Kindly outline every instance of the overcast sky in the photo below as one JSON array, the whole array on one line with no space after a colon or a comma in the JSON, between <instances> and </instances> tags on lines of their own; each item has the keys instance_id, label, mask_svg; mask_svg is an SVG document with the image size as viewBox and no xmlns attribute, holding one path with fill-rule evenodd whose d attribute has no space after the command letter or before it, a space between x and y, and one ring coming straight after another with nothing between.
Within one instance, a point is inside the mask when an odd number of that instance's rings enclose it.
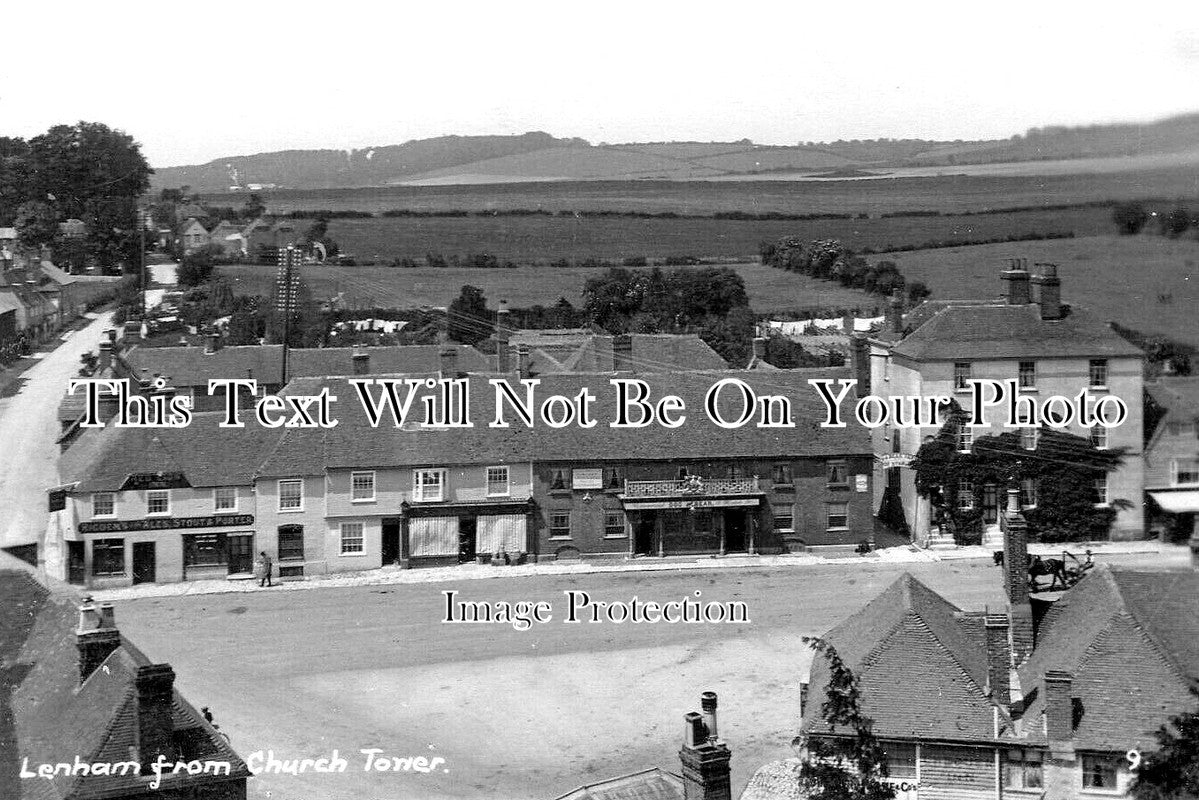
<instances>
[{"instance_id":1,"label":"overcast sky","mask_svg":"<svg viewBox=\"0 0 1199 800\"><path fill-rule=\"evenodd\" d=\"M1107 2L891 2L763 3L747 0L717 4L611 0L599 2L403 2L340 0L324 3L53 3L43 1L6 6L0 74L0 134L32 136L59 122L99 121L133 134L154 167L203 162L224 156L294 148L357 148L446 134L509 134L537 130L599 142L750 139L771 144L887 136L948 139L1003 138L1037 125L1150 120L1199 108L1199 1Z\"/></svg>"}]
</instances>

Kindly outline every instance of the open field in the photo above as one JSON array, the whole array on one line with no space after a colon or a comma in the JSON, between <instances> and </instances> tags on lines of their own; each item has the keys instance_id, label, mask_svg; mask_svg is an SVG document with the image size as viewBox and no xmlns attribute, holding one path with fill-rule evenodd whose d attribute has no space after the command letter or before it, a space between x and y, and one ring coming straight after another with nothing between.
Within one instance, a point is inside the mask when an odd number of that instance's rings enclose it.
<instances>
[{"instance_id":1,"label":"open field","mask_svg":"<svg viewBox=\"0 0 1199 800\"><path fill-rule=\"evenodd\" d=\"M620 181L521 183L482 186L392 187L313 190L272 190L261 193L274 214L300 209L358 210L380 212L390 209L435 210L543 209L552 210L606 210L711 214L719 211L872 214L925 209L957 212L1001 208L1144 198L1199 197L1199 174L1193 169L1153 169L1101 174L1038 176L952 176L795 182L762 180L720 182ZM205 199L217 205L241 206L247 198L244 193L207 194Z\"/></svg>"},{"instance_id":2,"label":"open field","mask_svg":"<svg viewBox=\"0 0 1199 800\"><path fill-rule=\"evenodd\" d=\"M1187 239L1171 240L1151 233L1130 237L1109 235L1067 240L1026 242L898 253L892 256L907 279L922 280L932 288L937 299L998 296L1003 290L998 276L1010 257L1024 257L1032 264L1040 262L1058 263L1062 284L1062 297L1066 302L1089 309L1104 319L1146 332L1163 334L1199 346L1199 243L1192 233Z\"/></svg>"},{"instance_id":3,"label":"open field","mask_svg":"<svg viewBox=\"0 0 1199 800\"><path fill-rule=\"evenodd\" d=\"M502 298L515 307L538 305L550 306L563 296L578 307L581 303L585 280L602 273L596 268L525 267L511 269L348 267L302 267L301 275L315 297L324 298L343 293L346 305L352 308L446 306L458 295L463 285L470 284L482 288L492 306ZM811 307L826 308L858 308L867 313L882 303L882 298L842 287L838 284L767 267L757 263L732 264L744 278L752 307L756 311L778 312ZM269 295L275 280L276 268L271 266L226 266L220 268L222 274L232 280L237 293Z\"/></svg>"},{"instance_id":4,"label":"open field","mask_svg":"<svg viewBox=\"0 0 1199 800\"><path fill-rule=\"evenodd\" d=\"M519 263L546 262L561 258L579 260L591 257L614 260L632 256L660 258L670 255L691 255L701 257L756 257L760 243L795 234L804 239L837 238L853 249L921 246L932 240L966 241L1041 233L1092 235L1112 231L1111 211L1101 206L1049 211L1030 211L988 215L771 221L753 220L533 216L463 217L405 217L332 220L328 231L342 248L356 257L385 263L396 257L423 259L426 253L454 254L487 253Z\"/></svg>"}]
</instances>

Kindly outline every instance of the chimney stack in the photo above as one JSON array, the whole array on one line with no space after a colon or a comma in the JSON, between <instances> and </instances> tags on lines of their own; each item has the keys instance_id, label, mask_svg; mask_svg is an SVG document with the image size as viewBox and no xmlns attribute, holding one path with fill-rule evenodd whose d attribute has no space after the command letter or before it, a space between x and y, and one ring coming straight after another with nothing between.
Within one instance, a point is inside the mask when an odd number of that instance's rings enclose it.
<instances>
[{"instance_id":1,"label":"chimney stack","mask_svg":"<svg viewBox=\"0 0 1199 800\"><path fill-rule=\"evenodd\" d=\"M161 755L173 765L177 759L178 751L174 741L173 700L173 686L175 674L169 664L139 665L135 681L137 700L137 743L139 760L143 775L150 771L150 767Z\"/></svg>"},{"instance_id":2,"label":"chimney stack","mask_svg":"<svg viewBox=\"0 0 1199 800\"><path fill-rule=\"evenodd\" d=\"M1012 658L1015 665L1021 665L1032 652L1035 640L1032 610L1029 595L1027 531L1027 523L1019 508L1019 490L1012 488L1007 492L1007 507L1001 519L1004 553L1004 587L1010 602L1010 617Z\"/></svg>"},{"instance_id":3,"label":"chimney stack","mask_svg":"<svg viewBox=\"0 0 1199 800\"><path fill-rule=\"evenodd\" d=\"M117 342L117 330L114 328L110 328L105 331L108 341L115 346Z\"/></svg>"},{"instance_id":4,"label":"chimney stack","mask_svg":"<svg viewBox=\"0 0 1199 800\"><path fill-rule=\"evenodd\" d=\"M1030 276L1020 259L1010 259L1009 268L1001 274L1002 279L1008 284L1007 295L1009 305L1026 305L1031 303L1031 297Z\"/></svg>"},{"instance_id":5,"label":"chimney stack","mask_svg":"<svg viewBox=\"0 0 1199 800\"><path fill-rule=\"evenodd\" d=\"M766 353L767 339L759 336L752 339L752 347L753 357L755 361L765 361L766 357Z\"/></svg>"},{"instance_id":6,"label":"chimney stack","mask_svg":"<svg viewBox=\"0 0 1199 800\"><path fill-rule=\"evenodd\" d=\"M844 334L848 336L852 335L854 332L854 323L855 319L853 314L847 313L843 315L842 322L842 329Z\"/></svg>"},{"instance_id":7,"label":"chimney stack","mask_svg":"<svg viewBox=\"0 0 1199 800\"><path fill-rule=\"evenodd\" d=\"M621 334L614 337L613 342L613 368L615 372L628 372L632 371L632 347L633 341L631 335L627 334Z\"/></svg>"},{"instance_id":8,"label":"chimney stack","mask_svg":"<svg viewBox=\"0 0 1199 800\"><path fill-rule=\"evenodd\" d=\"M1040 312L1042 320L1055 320L1062 319L1061 282L1057 274L1057 265L1049 263L1037 264L1042 270L1041 274L1032 280L1039 286L1038 300L1040 307Z\"/></svg>"},{"instance_id":9,"label":"chimney stack","mask_svg":"<svg viewBox=\"0 0 1199 800\"><path fill-rule=\"evenodd\" d=\"M528 378L530 373L529 362L529 353L528 344L517 344L516 353L516 371L519 378Z\"/></svg>"},{"instance_id":10,"label":"chimney stack","mask_svg":"<svg viewBox=\"0 0 1199 800\"><path fill-rule=\"evenodd\" d=\"M369 353L361 351L351 353L353 375L366 375L370 374L370 368L369 364L370 358Z\"/></svg>"},{"instance_id":11,"label":"chimney stack","mask_svg":"<svg viewBox=\"0 0 1199 800\"><path fill-rule=\"evenodd\" d=\"M457 377L457 349L452 346L443 346L440 350L439 358L440 362L440 369L443 378L453 378Z\"/></svg>"},{"instance_id":12,"label":"chimney stack","mask_svg":"<svg viewBox=\"0 0 1199 800\"><path fill-rule=\"evenodd\" d=\"M1074 705L1072 695L1072 676L1069 672L1058 670L1047 670L1044 675L1044 715L1045 733L1051 752L1057 755L1067 755L1073 753L1074 713Z\"/></svg>"},{"instance_id":13,"label":"chimney stack","mask_svg":"<svg viewBox=\"0 0 1199 800\"><path fill-rule=\"evenodd\" d=\"M509 332L509 311L507 301L500 299L496 313L495 334L497 362L497 373L506 374L510 369Z\"/></svg>"},{"instance_id":14,"label":"chimney stack","mask_svg":"<svg viewBox=\"0 0 1199 800\"><path fill-rule=\"evenodd\" d=\"M79 655L80 684L84 682L121 644L121 636L115 624L115 613L111 603L96 604L91 597L86 597L78 609L79 615L76 636Z\"/></svg>"},{"instance_id":15,"label":"chimney stack","mask_svg":"<svg viewBox=\"0 0 1199 800\"><path fill-rule=\"evenodd\" d=\"M895 289L889 299L886 314L886 327L889 332L898 335L903 333L903 317L904 303L901 289Z\"/></svg>"},{"instance_id":16,"label":"chimney stack","mask_svg":"<svg viewBox=\"0 0 1199 800\"><path fill-rule=\"evenodd\" d=\"M111 368L113 348L113 343L108 340L103 340L99 343L97 369L97 372L101 374L106 373Z\"/></svg>"},{"instance_id":17,"label":"chimney stack","mask_svg":"<svg viewBox=\"0 0 1199 800\"><path fill-rule=\"evenodd\" d=\"M694 712L685 715L684 742L679 752L682 768L685 800L731 800L730 765L731 753L727 745L717 739L716 718L717 696L711 692L705 692L701 697L702 714Z\"/></svg>"},{"instance_id":18,"label":"chimney stack","mask_svg":"<svg viewBox=\"0 0 1199 800\"><path fill-rule=\"evenodd\" d=\"M138 342L141 336L141 321L137 319L127 319L124 324L124 339L128 344L132 344Z\"/></svg>"},{"instance_id":19,"label":"chimney stack","mask_svg":"<svg viewBox=\"0 0 1199 800\"><path fill-rule=\"evenodd\" d=\"M221 333L215 328L210 328L204 334L204 355L210 355L214 354L220 349L221 343Z\"/></svg>"},{"instance_id":20,"label":"chimney stack","mask_svg":"<svg viewBox=\"0 0 1199 800\"><path fill-rule=\"evenodd\" d=\"M856 392L858 397L863 397L871 393L871 375L870 352L866 336L861 334L852 334L850 341L851 363L854 370L854 377L857 381Z\"/></svg>"},{"instance_id":21,"label":"chimney stack","mask_svg":"<svg viewBox=\"0 0 1199 800\"><path fill-rule=\"evenodd\" d=\"M1009 641L1009 622L1006 615L987 613L984 618L985 640L987 663L987 689L994 702L1005 708L1009 707L1012 699L1010 688L1011 684L1010 677L1011 663Z\"/></svg>"}]
</instances>

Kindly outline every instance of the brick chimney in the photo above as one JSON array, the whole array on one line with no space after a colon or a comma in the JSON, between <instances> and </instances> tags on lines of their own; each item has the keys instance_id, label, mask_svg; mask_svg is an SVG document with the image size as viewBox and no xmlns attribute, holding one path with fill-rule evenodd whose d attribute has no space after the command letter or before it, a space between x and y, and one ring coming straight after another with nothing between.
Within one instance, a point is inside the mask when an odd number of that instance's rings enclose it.
<instances>
[{"instance_id":1,"label":"brick chimney","mask_svg":"<svg viewBox=\"0 0 1199 800\"><path fill-rule=\"evenodd\" d=\"M1038 264L1042 271L1033 281L1039 286L1038 301L1040 308L1040 312L1042 320L1054 320L1062 318L1061 282L1057 274L1057 265L1049 263Z\"/></svg>"},{"instance_id":2,"label":"brick chimney","mask_svg":"<svg viewBox=\"0 0 1199 800\"><path fill-rule=\"evenodd\" d=\"M366 375L370 374L370 357L368 352L358 351L352 353L351 357L352 363L352 370L354 375Z\"/></svg>"},{"instance_id":3,"label":"brick chimney","mask_svg":"<svg viewBox=\"0 0 1199 800\"><path fill-rule=\"evenodd\" d=\"M117 343L117 330L114 328L110 328L105 331L108 341L115 346Z\"/></svg>"},{"instance_id":4,"label":"brick chimney","mask_svg":"<svg viewBox=\"0 0 1199 800\"><path fill-rule=\"evenodd\" d=\"M208 330L204 333L204 355L214 355L221 348L221 335L218 329L213 328Z\"/></svg>"},{"instance_id":5,"label":"brick chimney","mask_svg":"<svg viewBox=\"0 0 1199 800\"><path fill-rule=\"evenodd\" d=\"M616 372L626 372L633 371L632 358L632 337L628 334L623 334L613 337L613 370Z\"/></svg>"},{"instance_id":6,"label":"brick chimney","mask_svg":"<svg viewBox=\"0 0 1199 800\"><path fill-rule=\"evenodd\" d=\"M679 752L682 768L685 800L731 800L730 760L731 753L727 745L719 740L716 715L717 697L713 692L705 692L701 697L701 713L691 712L685 715L684 742Z\"/></svg>"},{"instance_id":7,"label":"brick chimney","mask_svg":"<svg viewBox=\"0 0 1199 800\"><path fill-rule=\"evenodd\" d=\"M510 361L509 338L509 308L506 300L500 300L496 313L495 333L497 364L497 373L506 374L511 368Z\"/></svg>"},{"instance_id":8,"label":"brick chimney","mask_svg":"<svg viewBox=\"0 0 1199 800\"><path fill-rule=\"evenodd\" d=\"M458 353L456 348L452 346L443 346L440 350L439 354L440 370L443 378L453 378L457 377L457 359Z\"/></svg>"},{"instance_id":9,"label":"brick chimney","mask_svg":"<svg viewBox=\"0 0 1199 800\"><path fill-rule=\"evenodd\" d=\"M1044 675L1044 716L1045 734L1054 755L1073 752L1074 716L1074 704L1072 696L1072 676L1069 672L1058 670L1047 670Z\"/></svg>"},{"instance_id":10,"label":"brick chimney","mask_svg":"<svg viewBox=\"0 0 1199 800\"><path fill-rule=\"evenodd\" d=\"M995 702L1005 708L1011 704L1010 678L1011 662L1009 640L1009 621L1007 615L987 613L984 618L985 641L987 661L987 691Z\"/></svg>"},{"instance_id":11,"label":"brick chimney","mask_svg":"<svg viewBox=\"0 0 1199 800\"><path fill-rule=\"evenodd\" d=\"M98 350L97 372L104 375L111 367L112 361L113 343L106 339L100 342Z\"/></svg>"},{"instance_id":12,"label":"brick chimney","mask_svg":"<svg viewBox=\"0 0 1199 800\"><path fill-rule=\"evenodd\" d=\"M856 391L859 398L871 393L871 375L870 352L867 337L861 334L853 334L850 340L850 348L851 362L857 382Z\"/></svg>"},{"instance_id":13,"label":"brick chimney","mask_svg":"<svg viewBox=\"0 0 1199 800\"><path fill-rule=\"evenodd\" d=\"M80 683L84 682L121 644L121 635L115 624L114 608L111 603L96 604L91 597L86 597L78 609L79 613L76 637L79 654Z\"/></svg>"},{"instance_id":14,"label":"brick chimney","mask_svg":"<svg viewBox=\"0 0 1199 800\"><path fill-rule=\"evenodd\" d=\"M753 338L752 343L753 361L766 361L766 355L767 339L759 336Z\"/></svg>"},{"instance_id":15,"label":"brick chimney","mask_svg":"<svg viewBox=\"0 0 1199 800\"><path fill-rule=\"evenodd\" d=\"M1001 274L1002 279L1007 283L1007 296L1009 305L1026 305L1031 303L1031 296L1030 275L1020 259L1011 259L1008 269Z\"/></svg>"},{"instance_id":16,"label":"brick chimney","mask_svg":"<svg viewBox=\"0 0 1199 800\"><path fill-rule=\"evenodd\" d=\"M1035 642L1032 610L1029 597L1027 531L1027 523L1019 508L1019 491L1013 488L1007 492L1007 506L1001 519L1004 551L1004 587L1010 602L1009 610L1011 631L1012 658L1015 665L1021 665L1031 653Z\"/></svg>"},{"instance_id":17,"label":"brick chimney","mask_svg":"<svg viewBox=\"0 0 1199 800\"><path fill-rule=\"evenodd\" d=\"M178 751L174 741L173 702L173 686L175 674L169 664L139 665L135 681L137 704L138 755L143 774L147 773L160 754L173 765L177 759Z\"/></svg>"},{"instance_id":18,"label":"brick chimney","mask_svg":"<svg viewBox=\"0 0 1199 800\"><path fill-rule=\"evenodd\" d=\"M886 330L893 334L902 334L904 326L903 321L904 302L901 290L897 289L893 291L888 303L886 314Z\"/></svg>"},{"instance_id":19,"label":"brick chimney","mask_svg":"<svg viewBox=\"0 0 1199 800\"><path fill-rule=\"evenodd\" d=\"M138 319L127 319L124 324L124 333L123 338L127 344L132 344L140 341L141 335L141 321Z\"/></svg>"}]
</instances>

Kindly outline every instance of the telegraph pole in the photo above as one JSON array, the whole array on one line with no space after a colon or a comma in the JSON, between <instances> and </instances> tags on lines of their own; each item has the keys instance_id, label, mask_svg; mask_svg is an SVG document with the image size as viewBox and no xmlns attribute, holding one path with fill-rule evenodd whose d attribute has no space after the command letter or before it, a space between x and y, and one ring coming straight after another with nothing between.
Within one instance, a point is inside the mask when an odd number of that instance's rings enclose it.
<instances>
[{"instance_id":1,"label":"telegraph pole","mask_svg":"<svg viewBox=\"0 0 1199 800\"><path fill-rule=\"evenodd\" d=\"M294 275L294 269L300 257L300 252L291 244L284 248L280 248L276 296L276 307L283 316L283 336L281 380L284 386L288 381L288 370L290 319L296 298L296 279Z\"/></svg>"},{"instance_id":2,"label":"telegraph pole","mask_svg":"<svg viewBox=\"0 0 1199 800\"><path fill-rule=\"evenodd\" d=\"M139 261L140 265L139 280L141 291L141 317L144 322L147 313L146 302L146 249L145 234L147 219L147 212L139 207L138 212L139 244Z\"/></svg>"}]
</instances>

